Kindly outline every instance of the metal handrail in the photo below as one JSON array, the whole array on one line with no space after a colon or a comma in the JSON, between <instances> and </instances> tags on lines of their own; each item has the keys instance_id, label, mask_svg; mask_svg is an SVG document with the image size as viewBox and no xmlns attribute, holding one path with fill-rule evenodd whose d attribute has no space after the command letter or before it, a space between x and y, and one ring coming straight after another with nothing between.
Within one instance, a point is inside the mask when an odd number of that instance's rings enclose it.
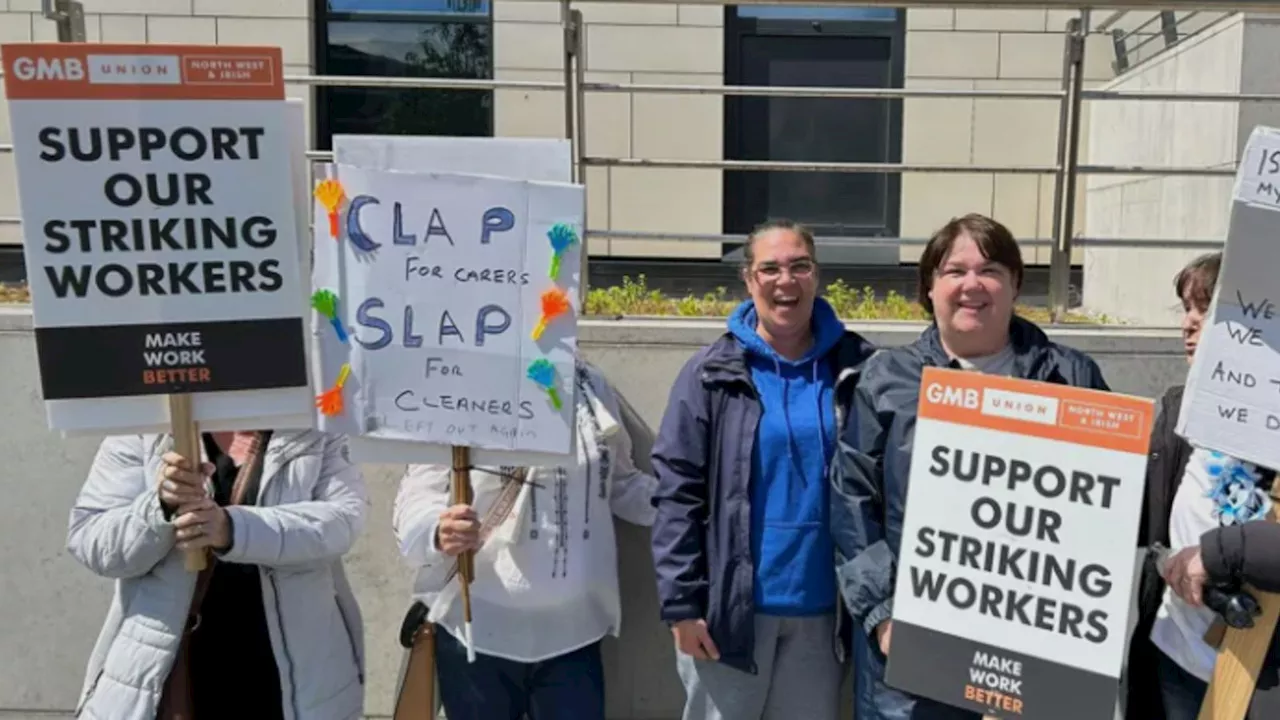
<instances>
[{"instance_id":1,"label":"metal handrail","mask_svg":"<svg viewBox=\"0 0 1280 720\"><path fill-rule=\"evenodd\" d=\"M587 92L677 94L776 97L803 97L865 99L946 98L982 98L1060 100L1067 94L1061 90L1006 90L891 88L846 88L779 86L729 86L586 82L581 88Z\"/></svg>"},{"instance_id":2,"label":"metal handrail","mask_svg":"<svg viewBox=\"0 0 1280 720\"><path fill-rule=\"evenodd\" d=\"M923 172L945 174L971 174L994 173L1021 174L1053 174L1061 169L1057 165L1036 166L922 164L867 162L760 161L736 160L664 159L600 157L590 156L582 158L583 165L598 167L635 167L681 169L706 169L752 171L865 173L884 173Z\"/></svg>"}]
</instances>

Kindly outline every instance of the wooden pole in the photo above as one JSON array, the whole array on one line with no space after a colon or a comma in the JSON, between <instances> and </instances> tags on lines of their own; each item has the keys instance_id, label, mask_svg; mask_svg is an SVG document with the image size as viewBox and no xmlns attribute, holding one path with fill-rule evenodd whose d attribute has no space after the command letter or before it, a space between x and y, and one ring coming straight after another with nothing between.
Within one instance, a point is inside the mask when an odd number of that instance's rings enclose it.
<instances>
[{"instance_id":1,"label":"wooden pole","mask_svg":"<svg viewBox=\"0 0 1280 720\"><path fill-rule=\"evenodd\" d=\"M201 461L199 429L193 419L192 398L190 394L174 394L168 396L171 428L171 433L174 440L174 452L193 463L198 472ZM184 551L184 566L188 572L201 572L207 567L207 549Z\"/></svg>"},{"instance_id":2,"label":"wooden pole","mask_svg":"<svg viewBox=\"0 0 1280 720\"><path fill-rule=\"evenodd\" d=\"M469 662L475 662L475 655L472 630L472 612L470 590L470 585L474 580L474 560L473 551L467 551L457 556L457 576L460 583L464 610L464 625L465 643ZM455 445L452 449L452 467L451 482L452 504L472 504L473 499L470 475L470 458L469 447Z\"/></svg>"},{"instance_id":3,"label":"wooden pole","mask_svg":"<svg viewBox=\"0 0 1280 720\"><path fill-rule=\"evenodd\" d=\"M1262 612L1255 620L1254 627L1244 630L1227 627L1215 664L1213 675L1199 713L1198 720L1243 720L1251 704L1261 666L1271 643L1280 617L1280 594L1262 592L1247 585L1246 590L1256 599ZM1270 492L1273 502L1280 502L1280 477L1272 485ZM1280 521L1274 504L1265 521L1272 522Z\"/></svg>"}]
</instances>

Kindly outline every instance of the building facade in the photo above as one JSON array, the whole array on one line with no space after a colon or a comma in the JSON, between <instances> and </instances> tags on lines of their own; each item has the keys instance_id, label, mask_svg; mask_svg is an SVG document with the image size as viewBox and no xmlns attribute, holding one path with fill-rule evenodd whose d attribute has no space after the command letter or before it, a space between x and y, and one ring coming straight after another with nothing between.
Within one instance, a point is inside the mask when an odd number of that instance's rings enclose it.
<instances>
[{"instance_id":1,"label":"building facade","mask_svg":"<svg viewBox=\"0 0 1280 720\"><path fill-rule=\"evenodd\" d=\"M1062 83L1065 24L1075 11L1036 9L992 9L736 6L668 2L645 3L573 2L584 18L584 62L586 82L699 85L794 85L996 91L1059 90ZM883 238L883 250L846 250L835 259L851 264L915 262L920 246L895 244L894 238L922 239L955 215L973 211L993 214L1024 240L1052 237L1054 176L1048 174L907 172L900 174L758 172L632 167L588 167L588 227L620 233L661 234L665 239L599 236L588 243L591 256L641 260L724 259L736 244L684 237L744 233L766 217L788 216L811 224L821 235ZM1049 166L1056 162L1060 104L1057 99L979 98L837 99L591 92L586 100L586 154L605 157L713 161L728 159ZM422 76L562 82L564 44L559 2L532 0L83 0L88 41L280 45L288 75ZM335 133L558 137L565 135L565 93L519 89L451 90L321 87L293 82L288 93L308 103L308 146L327 150ZM41 0L0 0L0 41L56 41L55 23L41 16ZM21 244L13 154L0 152L0 246ZM1085 55L1085 86L1098 87L1117 79L1112 36L1099 32L1089 35ZM1028 247L1027 263L1048 265L1049 249ZM10 143L6 111L0 111L0 144ZM1088 197L1081 191L1076 227L1083 227ZM1086 112L1081 157L1087 156L1090 137Z\"/></svg>"}]
</instances>

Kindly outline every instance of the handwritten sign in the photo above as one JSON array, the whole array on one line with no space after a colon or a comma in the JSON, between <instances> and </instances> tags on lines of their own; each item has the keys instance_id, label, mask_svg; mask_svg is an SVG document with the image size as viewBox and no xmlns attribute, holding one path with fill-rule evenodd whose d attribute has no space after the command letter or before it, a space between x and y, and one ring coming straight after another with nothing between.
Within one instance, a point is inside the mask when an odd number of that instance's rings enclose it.
<instances>
[{"instance_id":1,"label":"handwritten sign","mask_svg":"<svg viewBox=\"0 0 1280 720\"><path fill-rule=\"evenodd\" d=\"M307 413L308 379L305 349L305 300L292 170L294 158L279 48L70 44L10 44L2 47L21 198L25 256L30 284L43 399L48 403L50 426L59 429L167 429L166 393L196 393L196 419L202 422ZM238 396L239 409L217 412L205 394L253 390L255 397ZM294 391L265 401L263 392ZM95 400L113 399L108 413Z\"/></svg>"},{"instance_id":2,"label":"handwritten sign","mask_svg":"<svg viewBox=\"0 0 1280 720\"><path fill-rule=\"evenodd\" d=\"M1090 390L928 367L923 374L894 599L892 649L885 674L887 685L994 717L1031 717L1045 720L1112 717L1125 650L1134 555L1116 548L1133 548L1137 537L1153 408L1152 401Z\"/></svg>"},{"instance_id":3,"label":"handwritten sign","mask_svg":"<svg viewBox=\"0 0 1280 720\"><path fill-rule=\"evenodd\" d=\"M1251 135L1241 161L1223 261L1214 297L1189 375L1177 431L1191 442L1269 467L1280 468L1280 307L1280 287L1276 282L1276 268L1280 266L1280 214L1280 193L1273 202L1266 201L1272 182L1280 183L1280 132L1259 126Z\"/></svg>"},{"instance_id":4,"label":"handwritten sign","mask_svg":"<svg viewBox=\"0 0 1280 720\"><path fill-rule=\"evenodd\" d=\"M1280 130L1261 126L1255 128L1245 149L1237 174L1234 196L1235 200L1252 206L1274 210L1280 210Z\"/></svg>"},{"instance_id":5,"label":"handwritten sign","mask_svg":"<svg viewBox=\"0 0 1280 720\"><path fill-rule=\"evenodd\" d=\"M471 175L395 172L338 164L325 166L326 177L316 184L314 225L316 256L313 303L321 358L321 392L317 398L321 427L361 437L504 450L567 454L573 446L574 392L573 376L584 195L582 186Z\"/></svg>"}]
</instances>

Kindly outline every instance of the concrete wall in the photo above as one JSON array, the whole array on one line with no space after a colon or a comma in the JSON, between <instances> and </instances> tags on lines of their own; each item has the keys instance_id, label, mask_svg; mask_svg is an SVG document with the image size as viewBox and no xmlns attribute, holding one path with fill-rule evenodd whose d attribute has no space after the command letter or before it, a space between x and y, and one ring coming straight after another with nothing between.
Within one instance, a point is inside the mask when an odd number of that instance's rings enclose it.
<instances>
[{"instance_id":1,"label":"concrete wall","mask_svg":"<svg viewBox=\"0 0 1280 720\"><path fill-rule=\"evenodd\" d=\"M1166 241L1149 248L1110 248L1101 245L1084 251L1084 304L1087 309L1145 324L1172 324L1180 311L1169 280L1188 261L1206 250L1178 248L1178 239L1225 240L1234 177L1089 176L1087 182L1085 237L1146 238ZM1091 135L1086 162L1098 164L1234 168L1254 125L1280 125L1280 103L1156 102L1099 100L1088 102ZM1280 81L1273 69L1280 60L1280 17L1239 14L1227 17L1203 33L1107 85L1108 89L1139 92L1277 93ZM1143 282L1134 282L1134 268L1143 268Z\"/></svg>"},{"instance_id":2,"label":"concrete wall","mask_svg":"<svg viewBox=\"0 0 1280 720\"><path fill-rule=\"evenodd\" d=\"M74 562L63 550L69 509L87 470L98 438L64 439L46 429L29 314L25 310L0 308L0 397L5 398L5 412L0 414L0 458L4 458L5 501L0 507L0 720L31 720L68 717L78 695L84 667L106 609L111 586ZM682 699L668 633L659 622L646 531L622 523L619 534L623 611L622 638L606 642L608 716L621 720L668 719L678 717ZM391 506L402 466L368 465L364 469L372 500L367 529L346 562L364 614L369 662L367 709L370 717L388 718L402 654L395 639L409 596L410 572L399 560L390 528ZM656 322L583 322L581 344L588 357L597 362L653 428L664 410L667 390L681 364L701 345L712 340L724 326L718 321ZM1125 336L1088 330L1064 330L1051 333L1056 339L1094 355L1115 390L1150 397L1186 374L1178 338L1168 330L1129 329ZM856 326L878 344L897 345L913 339L922 328L908 323Z\"/></svg>"},{"instance_id":3,"label":"concrete wall","mask_svg":"<svg viewBox=\"0 0 1280 720\"><path fill-rule=\"evenodd\" d=\"M1240 106L1232 103L1206 103L1097 100L1086 103L1091 135L1084 162L1095 164L1212 167L1234 167L1242 139ZM1086 219L1082 234L1092 238L1212 239L1226 236L1232 177L1180 177L1095 175L1086 177ZM1188 261L1203 250L1180 250L1163 243L1150 249L1095 246L1084 249L1084 304L1087 309L1144 323L1171 324L1180 309L1168 280ZM1137 92L1239 92L1242 88L1242 59L1245 55L1247 28L1245 16L1236 15L1107 85L1107 89ZM1134 268L1143 268L1143 282L1135 282Z\"/></svg>"}]
</instances>

